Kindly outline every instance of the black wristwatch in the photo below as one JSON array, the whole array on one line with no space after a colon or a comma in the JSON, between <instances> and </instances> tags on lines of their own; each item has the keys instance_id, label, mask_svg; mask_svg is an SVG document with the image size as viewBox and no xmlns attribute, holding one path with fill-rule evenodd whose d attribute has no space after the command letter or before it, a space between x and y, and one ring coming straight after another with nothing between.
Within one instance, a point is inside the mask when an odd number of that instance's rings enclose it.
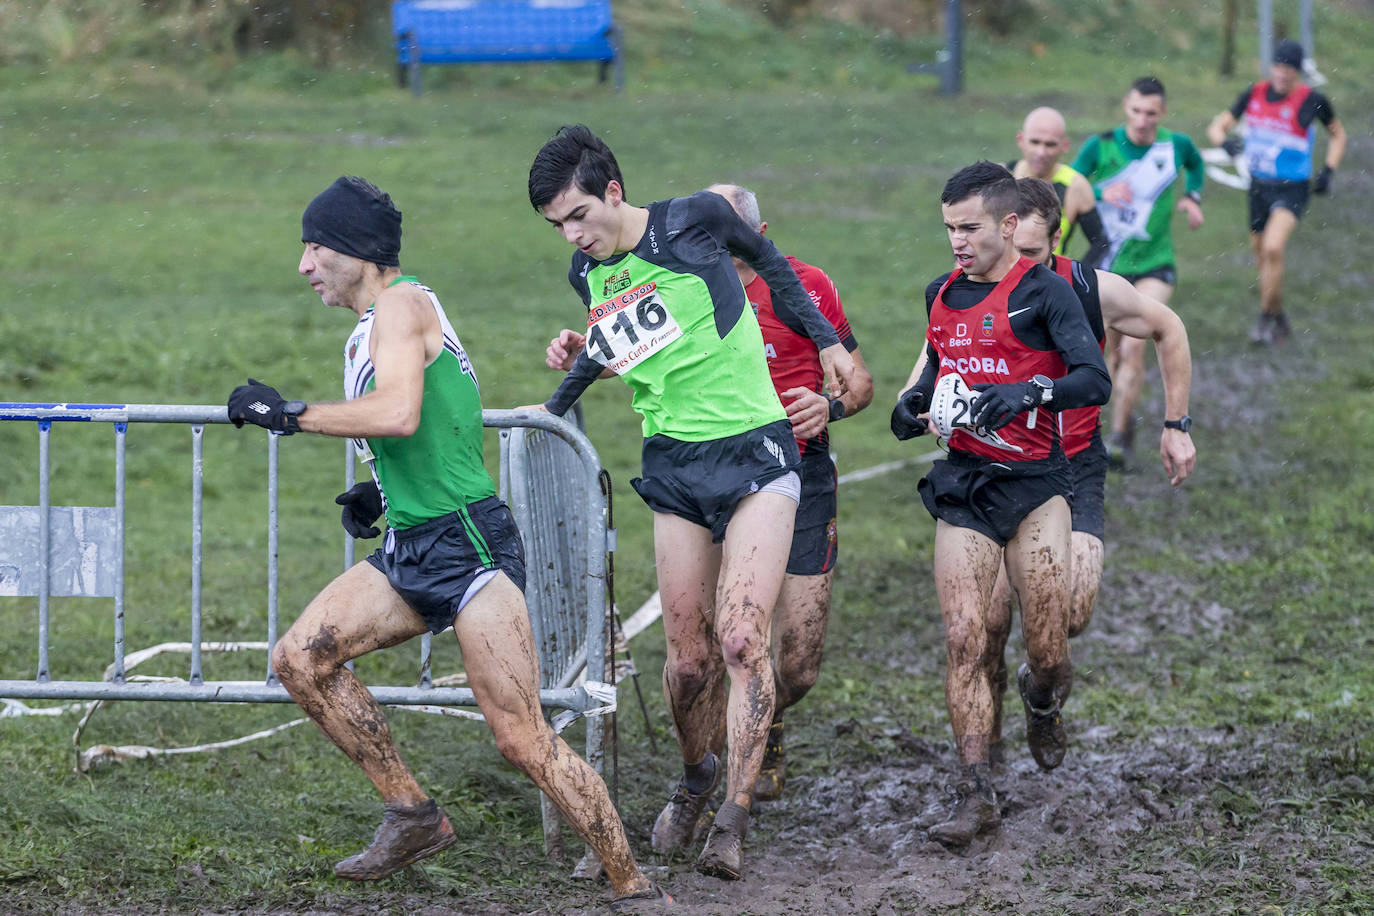
<instances>
[{"instance_id":1,"label":"black wristwatch","mask_svg":"<svg viewBox=\"0 0 1374 916\"><path fill-rule=\"evenodd\" d=\"M1051 402L1053 398L1053 393L1054 383L1052 379L1042 374L1037 374L1030 380L1032 384L1040 390L1041 394L1040 404L1045 404Z\"/></svg>"},{"instance_id":2,"label":"black wristwatch","mask_svg":"<svg viewBox=\"0 0 1374 916\"><path fill-rule=\"evenodd\" d=\"M1191 416L1185 415L1177 420L1165 420L1163 426L1168 429L1175 429L1186 433L1190 432L1192 425Z\"/></svg>"},{"instance_id":3,"label":"black wristwatch","mask_svg":"<svg viewBox=\"0 0 1374 916\"><path fill-rule=\"evenodd\" d=\"M838 398L833 398L829 400L829 409L828 414L830 422L838 421L846 416L846 409L844 403Z\"/></svg>"}]
</instances>

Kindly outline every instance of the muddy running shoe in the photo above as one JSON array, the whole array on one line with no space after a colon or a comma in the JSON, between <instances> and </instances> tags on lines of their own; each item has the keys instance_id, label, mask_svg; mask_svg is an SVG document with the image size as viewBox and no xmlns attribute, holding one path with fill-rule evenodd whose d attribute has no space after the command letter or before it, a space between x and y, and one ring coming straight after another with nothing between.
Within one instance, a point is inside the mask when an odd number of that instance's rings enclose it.
<instances>
[{"instance_id":1,"label":"muddy running shoe","mask_svg":"<svg viewBox=\"0 0 1374 916\"><path fill-rule=\"evenodd\" d=\"M1286 314L1280 312L1271 316L1272 322L1269 337L1269 341L1272 345L1281 346L1286 343L1292 332Z\"/></svg>"},{"instance_id":2,"label":"muddy running shoe","mask_svg":"<svg viewBox=\"0 0 1374 916\"><path fill-rule=\"evenodd\" d=\"M1272 334L1274 323L1274 316L1262 311L1258 317L1255 325L1250 334L1250 339L1253 344L1260 345L1269 345L1272 341Z\"/></svg>"},{"instance_id":3,"label":"muddy running shoe","mask_svg":"<svg viewBox=\"0 0 1374 916\"><path fill-rule=\"evenodd\" d=\"M765 752L759 776L754 788L753 797L755 801L771 801L779 798L785 785L786 769L783 723L780 719L771 724L767 738Z\"/></svg>"},{"instance_id":4,"label":"muddy running shoe","mask_svg":"<svg viewBox=\"0 0 1374 916\"><path fill-rule=\"evenodd\" d=\"M1018 670L1018 687L1027 718L1027 741L1033 757L1042 769L1049 771L1061 764L1067 748L1067 737L1062 721L1060 698L1055 697L1048 707L1038 708L1034 706L1030 697L1031 683L1031 673L1028 665L1023 663Z\"/></svg>"},{"instance_id":5,"label":"muddy running shoe","mask_svg":"<svg viewBox=\"0 0 1374 916\"><path fill-rule=\"evenodd\" d=\"M648 889L613 899L610 904L611 913L652 913L672 908L675 902L674 898L661 888L651 882Z\"/></svg>"},{"instance_id":6,"label":"muddy running shoe","mask_svg":"<svg viewBox=\"0 0 1374 916\"><path fill-rule=\"evenodd\" d=\"M695 864L695 870L702 874L726 880L739 880L742 872L742 849L750 817L749 810L732 801L722 805L708 834L705 845Z\"/></svg>"},{"instance_id":7,"label":"muddy running shoe","mask_svg":"<svg viewBox=\"0 0 1374 916\"><path fill-rule=\"evenodd\" d=\"M686 848L692 844L698 832L698 824L710 800L712 794L720 783L723 768L719 759L713 754L709 754L714 766L712 781L708 789L699 794L692 793L684 783L679 783L669 801L655 821L651 836L651 848L657 853L667 853Z\"/></svg>"},{"instance_id":8,"label":"muddy running shoe","mask_svg":"<svg viewBox=\"0 0 1374 916\"><path fill-rule=\"evenodd\" d=\"M950 819L931 828L929 837L947 846L959 848L967 845L977 836L1000 826L1001 819L997 796L991 780L989 765L984 762L968 765L965 774L954 787L957 799Z\"/></svg>"},{"instance_id":9,"label":"muddy running shoe","mask_svg":"<svg viewBox=\"0 0 1374 916\"><path fill-rule=\"evenodd\" d=\"M1110 442L1108 446L1108 467L1122 472L1128 470L1133 458L1133 444L1135 429L1134 418L1129 418L1125 430L1112 433Z\"/></svg>"},{"instance_id":10,"label":"muddy running shoe","mask_svg":"<svg viewBox=\"0 0 1374 916\"><path fill-rule=\"evenodd\" d=\"M444 849L456 842L456 836L447 817L432 798L424 804L414 807L386 806L383 822L376 831L371 845L361 853L335 864L334 871L338 877L359 881L379 880Z\"/></svg>"}]
</instances>

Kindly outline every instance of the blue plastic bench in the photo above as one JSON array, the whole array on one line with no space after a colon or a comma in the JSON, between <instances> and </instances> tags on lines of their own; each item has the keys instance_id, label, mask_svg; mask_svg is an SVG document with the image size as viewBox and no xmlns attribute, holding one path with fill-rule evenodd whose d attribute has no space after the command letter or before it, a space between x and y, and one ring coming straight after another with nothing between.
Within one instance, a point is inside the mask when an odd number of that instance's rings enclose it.
<instances>
[{"instance_id":1,"label":"blue plastic bench","mask_svg":"<svg viewBox=\"0 0 1374 916\"><path fill-rule=\"evenodd\" d=\"M618 30L613 20L611 0L398 0L392 3L393 32L396 42L399 79L403 87L408 81L416 95L421 93L420 64L439 64L560 60L601 61L600 78L604 83L608 71L613 65L617 92L624 86Z\"/></svg>"}]
</instances>

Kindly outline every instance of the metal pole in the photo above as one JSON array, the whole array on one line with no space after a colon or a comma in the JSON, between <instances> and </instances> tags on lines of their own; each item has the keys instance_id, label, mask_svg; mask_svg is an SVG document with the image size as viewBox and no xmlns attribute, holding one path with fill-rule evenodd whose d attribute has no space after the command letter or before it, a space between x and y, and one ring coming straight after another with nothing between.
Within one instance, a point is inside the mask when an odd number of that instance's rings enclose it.
<instances>
[{"instance_id":1,"label":"metal pole","mask_svg":"<svg viewBox=\"0 0 1374 916\"><path fill-rule=\"evenodd\" d=\"M124 626L125 530L126 439L127 423L115 423L114 428L116 435L115 501L116 519L116 562L114 608L114 662L113 681L122 684L125 679L125 663L124 659L125 641Z\"/></svg>"},{"instance_id":2,"label":"metal pole","mask_svg":"<svg viewBox=\"0 0 1374 916\"><path fill-rule=\"evenodd\" d=\"M267 632L268 654L267 685L275 685L276 679L271 659L277 636L278 588L278 455L279 435L269 433L268 437L268 611Z\"/></svg>"},{"instance_id":3,"label":"metal pole","mask_svg":"<svg viewBox=\"0 0 1374 916\"><path fill-rule=\"evenodd\" d=\"M1267 78L1272 64L1273 40L1273 13L1272 0L1259 0L1258 10L1259 26L1259 65L1261 78Z\"/></svg>"},{"instance_id":4,"label":"metal pole","mask_svg":"<svg viewBox=\"0 0 1374 916\"><path fill-rule=\"evenodd\" d=\"M192 482L192 540L191 655L190 683L197 686L203 683L201 648L202 590L203 503L203 425L195 424L191 426L193 439Z\"/></svg>"},{"instance_id":5,"label":"metal pole","mask_svg":"<svg viewBox=\"0 0 1374 916\"><path fill-rule=\"evenodd\" d=\"M37 680L44 683L50 680L49 647L50 545L49 440L52 421L40 421L38 425L39 433L39 527L40 574L39 593L39 652Z\"/></svg>"},{"instance_id":6,"label":"metal pole","mask_svg":"<svg viewBox=\"0 0 1374 916\"><path fill-rule=\"evenodd\" d=\"M1315 59L1314 43L1313 6L1312 0L1300 0L1300 30L1301 40L1304 51L1305 63Z\"/></svg>"},{"instance_id":7,"label":"metal pole","mask_svg":"<svg viewBox=\"0 0 1374 916\"><path fill-rule=\"evenodd\" d=\"M428 630L422 634L420 650L420 674L418 686L425 689L432 688L432 635Z\"/></svg>"},{"instance_id":8,"label":"metal pole","mask_svg":"<svg viewBox=\"0 0 1374 916\"><path fill-rule=\"evenodd\" d=\"M956 95L961 92L963 83L963 21L961 0L946 0L946 20L947 48L941 52L941 93L947 95Z\"/></svg>"}]
</instances>

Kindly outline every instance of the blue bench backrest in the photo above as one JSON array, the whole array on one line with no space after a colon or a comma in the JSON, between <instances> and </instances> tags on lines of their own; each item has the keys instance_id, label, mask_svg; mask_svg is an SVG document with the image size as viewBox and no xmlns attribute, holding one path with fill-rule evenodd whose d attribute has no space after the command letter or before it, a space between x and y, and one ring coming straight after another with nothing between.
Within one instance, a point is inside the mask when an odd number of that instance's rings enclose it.
<instances>
[{"instance_id":1,"label":"blue bench backrest","mask_svg":"<svg viewBox=\"0 0 1374 916\"><path fill-rule=\"evenodd\" d=\"M409 64L411 43L418 48L420 63L544 60L614 60L616 55L609 33L613 25L611 0L396 0L392 5L393 32L397 42L398 64Z\"/></svg>"}]
</instances>

